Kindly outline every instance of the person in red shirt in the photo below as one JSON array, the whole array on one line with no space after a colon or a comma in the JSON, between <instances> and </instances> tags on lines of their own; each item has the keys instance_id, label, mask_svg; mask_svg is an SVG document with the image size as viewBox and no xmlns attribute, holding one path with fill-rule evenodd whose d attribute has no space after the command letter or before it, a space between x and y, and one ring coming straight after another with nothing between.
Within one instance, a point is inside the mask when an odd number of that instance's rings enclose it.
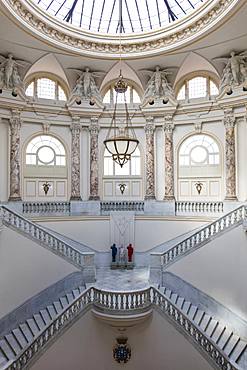
<instances>
[{"instance_id":1,"label":"person in red shirt","mask_svg":"<svg viewBox=\"0 0 247 370\"><path fill-rule=\"evenodd\" d=\"M134 249L131 243L130 243L127 248L128 252L128 262L132 262L132 260Z\"/></svg>"}]
</instances>

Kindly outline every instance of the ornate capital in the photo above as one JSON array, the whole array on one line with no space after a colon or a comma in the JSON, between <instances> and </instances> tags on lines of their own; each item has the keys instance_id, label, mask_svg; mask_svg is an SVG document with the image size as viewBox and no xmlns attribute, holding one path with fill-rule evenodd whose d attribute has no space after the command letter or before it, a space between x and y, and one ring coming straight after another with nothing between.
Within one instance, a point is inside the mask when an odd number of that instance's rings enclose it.
<instances>
[{"instance_id":1,"label":"ornate capital","mask_svg":"<svg viewBox=\"0 0 247 370\"><path fill-rule=\"evenodd\" d=\"M225 110L224 113L224 117L223 121L226 129L229 128L234 128L236 123L236 121L233 110L231 109L227 110Z\"/></svg>"},{"instance_id":2,"label":"ornate capital","mask_svg":"<svg viewBox=\"0 0 247 370\"><path fill-rule=\"evenodd\" d=\"M146 119L147 122L144 128L145 131L147 135L151 135L153 134L155 130L155 126L153 122L153 118L151 117L150 117Z\"/></svg>"},{"instance_id":3,"label":"ornate capital","mask_svg":"<svg viewBox=\"0 0 247 370\"><path fill-rule=\"evenodd\" d=\"M20 129L22 123L21 118L21 114L20 110L12 110L12 116L9 121L10 122L10 126L11 130L16 130Z\"/></svg>"},{"instance_id":4,"label":"ornate capital","mask_svg":"<svg viewBox=\"0 0 247 370\"><path fill-rule=\"evenodd\" d=\"M91 119L91 123L89 127L89 131L91 135L98 135L99 131L100 127L99 129L98 118L96 117L92 117Z\"/></svg>"},{"instance_id":5,"label":"ornate capital","mask_svg":"<svg viewBox=\"0 0 247 370\"><path fill-rule=\"evenodd\" d=\"M72 124L71 122L70 128L72 132L72 134L76 134L80 133L81 129L80 118L79 116L72 116Z\"/></svg>"},{"instance_id":6,"label":"ornate capital","mask_svg":"<svg viewBox=\"0 0 247 370\"><path fill-rule=\"evenodd\" d=\"M164 118L164 129L165 133L171 134L173 131L175 127L173 120L173 116L171 115L166 115Z\"/></svg>"}]
</instances>

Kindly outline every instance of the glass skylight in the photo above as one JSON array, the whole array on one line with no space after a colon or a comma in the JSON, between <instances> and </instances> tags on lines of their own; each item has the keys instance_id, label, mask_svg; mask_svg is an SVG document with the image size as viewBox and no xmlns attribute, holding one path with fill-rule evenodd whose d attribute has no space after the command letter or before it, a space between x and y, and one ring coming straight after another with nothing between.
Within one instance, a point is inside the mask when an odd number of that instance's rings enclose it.
<instances>
[{"instance_id":1,"label":"glass skylight","mask_svg":"<svg viewBox=\"0 0 247 370\"><path fill-rule=\"evenodd\" d=\"M85 30L109 34L115 34L119 33L119 0L33 0L33 2L39 5L44 11L49 13L62 21L72 24ZM208 0L122 0L123 33L128 34L135 32L146 32L164 27L170 23L182 18L193 11Z\"/></svg>"}]
</instances>

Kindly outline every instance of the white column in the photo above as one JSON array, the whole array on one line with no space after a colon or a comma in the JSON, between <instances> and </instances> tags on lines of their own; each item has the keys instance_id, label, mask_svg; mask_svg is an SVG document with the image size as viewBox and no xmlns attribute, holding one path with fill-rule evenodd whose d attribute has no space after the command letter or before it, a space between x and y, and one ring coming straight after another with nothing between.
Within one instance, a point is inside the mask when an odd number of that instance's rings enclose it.
<instances>
[{"instance_id":1,"label":"white column","mask_svg":"<svg viewBox=\"0 0 247 370\"><path fill-rule=\"evenodd\" d=\"M71 184L71 200L81 200L80 189L80 134L81 132L80 117L74 116L72 118L72 123L70 128L71 130Z\"/></svg>"},{"instance_id":2,"label":"white column","mask_svg":"<svg viewBox=\"0 0 247 370\"><path fill-rule=\"evenodd\" d=\"M173 144L173 133L174 127L173 118L170 114L169 116L165 116L164 133L165 131L165 193L164 200L168 201L172 201L175 200L174 193L174 165Z\"/></svg>"},{"instance_id":3,"label":"white column","mask_svg":"<svg viewBox=\"0 0 247 370\"><path fill-rule=\"evenodd\" d=\"M154 137L155 127L153 121L153 117L148 117L146 120L147 122L144 129L145 129L146 137L146 153L145 174L145 198L146 200L151 199L155 199L155 186L154 165Z\"/></svg>"},{"instance_id":4,"label":"white column","mask_svg":"<svg viewBox=\"0 0 247 370\"><path fill-rule=\"evenodd\" d=\"M10 126L10 183L10 190L9 201L21 201L21 188L20 183L21 185L20 170L20 134L21 122L20 111L16 110L12 110L12 116L9 122Z\"/></svg>"},{"instance_id":5,"label":"white column","mask_svg":"<svg viewBox=\"0 0 247 370\"><path fill-rule=\"evenodd\" d=\"M98 118L94 117L92 118L91 119L91 123L89 127L90 137L90 195L89 200L99 200L99 158L98 141L99 129Z\"/></svg>"},{"instance_id":6,"label":"white column","mask_svg":"<svg viewBox=\"0 0 247 370\"><path fill-rule=\"evenodd\" d=\"M236 168L235 145L235 126L236 122L233 111L231 109L225 111L224 114L225 137L225 154L226 172L225 176L226 182L226 193L225 200L237 200L236 193Z\"/></svg>"}]
</instances>

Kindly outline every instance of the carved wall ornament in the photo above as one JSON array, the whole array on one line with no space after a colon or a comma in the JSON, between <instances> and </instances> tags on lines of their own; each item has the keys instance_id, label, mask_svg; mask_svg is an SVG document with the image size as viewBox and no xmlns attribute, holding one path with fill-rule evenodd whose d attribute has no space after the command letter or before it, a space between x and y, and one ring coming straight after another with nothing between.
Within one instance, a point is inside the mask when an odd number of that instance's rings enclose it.
<instances>
[{"instance_id":1,"label":"carved wall ornament","mask_svg":"<svg viewBox=\"0 0 247 370\"><path fill-rule=\"evenodd\" d=\"M155 178L154 167L155 169L154 162L154 138L155 126L153 121L154 121L153 117L147 117L146 120L147 122L144 128L146 135L146 151L145 172L145 178L146 182L145 193L145 199L155 199Z\"/></svg>"},{"instance_id":2,"label":"carved wall ornament","mask_svg":"<svg viewBox=\"0 0 247 370\"><path fill-rule=\"evenodd\" d=\"M11 12L12 16L16 18L20 18L25 27L33 30L33 32L43 37L54 44L59 45L70 50L81 51L88 55L100 55L104 54L104 57L114 58L118 58L120 53L120 47L118 38L115 43L109 36L109 40L102 39L101 35L94 34L90 35L88 32L83 35L83 30L80 30L80 37L76 29L67 25L62 27L58 24L54 25L47 16L43 16L42 11L38 11L26 6L24 1L18 0L2 0L2 4L7 12ZM130 36L122 43L121 50L122 54L131 56L143 54L151 54L158 53L175 48L182 43L185 44L196 38L197 34L201 36L203 30L208 30L211 26L215 26L216 22L229 13L233 7L239 5L238 0L215 0L208 3L208 11L204 11L200 17L200 10L191 16L187 22L181 21L180 26L176 24L169 33L157 31L154 38L152 33L147 36L145 42L140 38L137 40Z\"/></svg>"},{"instance_id":3,"label":"carved wall ornament","mask_svg":"<svg viewBox=\"0 0 247 370\"><path fill-rule=\"evenodd\" d=\"M126 363L130 360L131 356L131 348L127 342L128 340L128 338L124 336L119 336L121 337L116 338L117 343L116 344L113 348L113 358L119 363Z\"/></svg>"},{"instance_id":4,"label":"carved wall ornament","mask_svg":"<svg viewBox=\"0 0 247 370\"><path fill-rule=\"evenodd\" d=\"M175 126L173 122L173 118L172 115L166 115L165 118L164 130L165 132L165 193L164 200L170 201L175 199L174 194L174 165L173 144L173 133Z\"/></svg>"},{"instance_id":5,"label":"carved wall ornament","mask_svg":"<svg viewBox=\"0 0 247 370\"><path fill-rule=\"evenodd\" d=\"M50 187L51 189L51 184L50 184L46 181L47 182L43 183L42 188L43 186L43 190L46 196L48 194Z\"/></svg>"},{"instance_id":6,"label":"carved wall ornament","mask_svg":"<svg viewBox=\"0 0 247 370\"><path fill-rule=\"evenodd\" d=\"M71 131L71 200L81 200L80 191L80 136L81 130L80 117L76 116L72 116L72 123L70 127Z\"/></svg>"},{"instance_id":7,"label":"carved wall ornament","mask_svg":"<svg viewBox=\"0 0 247 370\"><path fill-rule=\"evenodd\" d=\"M99 167L99 163L98 155L99 157L98 142L99 126L97 117L92 117L91 119L91 123L89 127L90 137L90 195L89 199L92 200L99 200L99 170L98 165Z\"/></svg>"},{"instance_id":8,"label":"carved wall ornament","mask_svg":"<svg viewBox=\"0 0 247 370\"><path fill-rule=\"evenodd\" d=\"M202 131L202 122L195 122L194 125L194 129L197 133L201 133Z\"/></svg>"},{"instance_id":9,"label":"carved wall ornament","mask_svg":"<svg viewBox=\"0 0 247 370\"><path fill-rule=\"evenodd\" d=\"M29 65L31 65L32 64L26 61L14 59L13 55L9 53L7 57L0 55L0 93L4 90L12 90L12 94L13 96L17 96L20 91L21 95L25 95L24 90L24 85L22 80L20 76L19 69L21 68L25 68Z\"/></svg>"},{"instance_id":10,"label":"carved wall ornament","mask_svg":"<svg viewBox=\"0 0 247 370\"><path fill-rule=\"evenodd\" d=\"M123 183L121 183L118 185L121 193L123 195L127 186L127 184Z\"/></svg>"},{"instance_id":11,"label":"carved wall ornament","mask_svg":"<svg viewBox=\"0 0 247 370\"><path fill-rule=\"evenodd\" d=\"M12 116L9 122L10 126L10 190L9 201L16 201L21 200L20 174L20 131L22 120L21 122L20 110L12 110Z\"/></svg>"},{"instance_id":12,"label":"carved wall ornament","mask_svg":"<svg viewBox=\"0 0 247 370\"><path fill-rule=\"evenodd\" d=\"M236 167L235 144L235 127L236 121L234 113L231 109L225 111L224 114L225 138L225 152L226 174L226 195L225 200L237 200L236 193Z\"/></svg>"},{"instance_id":13,"label":"carved wall ornament","mask_svg":"<svg viewBox=\"0 0 247 370\"><path fill-rule=\"evenodd\" d=\"M196 184L195 182L195 187L199 195L200 195L203 187L203 183L201 182L197 182Z\"/></svg>"}]
</instances>

